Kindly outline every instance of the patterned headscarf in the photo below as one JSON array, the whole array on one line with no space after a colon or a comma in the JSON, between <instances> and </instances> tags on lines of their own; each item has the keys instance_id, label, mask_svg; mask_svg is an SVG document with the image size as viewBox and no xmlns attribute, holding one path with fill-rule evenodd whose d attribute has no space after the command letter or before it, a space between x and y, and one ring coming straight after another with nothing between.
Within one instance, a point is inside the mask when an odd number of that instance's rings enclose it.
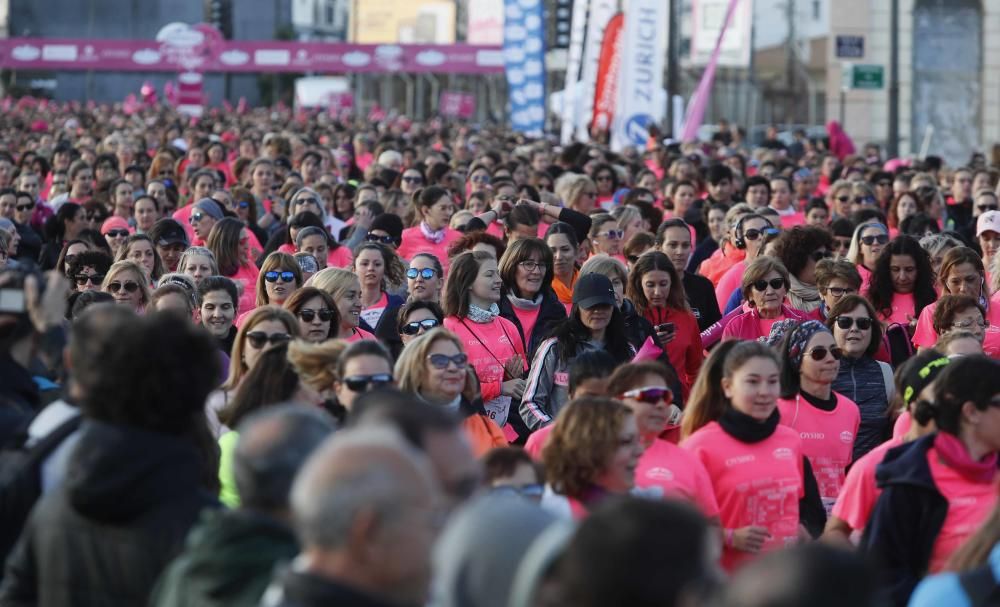
<instances>
[{"instance_id":1,"label":"patterned headscarf","mask_svg":"<svg viewBox=\"0 0 1000 607\"><path fill-rule=\"evenodd\" d=\"M806 347L811 338L818 333L823 332L830 333L830 330L822 323L816 320L808 320L789 330L789 340L787 354L787 358L789 362L796 371L800 370Z\"/></svg>"}]
</instances>

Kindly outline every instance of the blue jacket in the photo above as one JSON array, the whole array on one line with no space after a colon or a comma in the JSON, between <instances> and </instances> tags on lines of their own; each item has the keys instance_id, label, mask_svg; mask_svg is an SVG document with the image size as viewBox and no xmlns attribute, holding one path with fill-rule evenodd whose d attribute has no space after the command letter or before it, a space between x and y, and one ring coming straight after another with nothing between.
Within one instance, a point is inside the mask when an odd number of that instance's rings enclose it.
<instances>
[{"instance_id":1,"label":"blue jacket","mask_svg":"<svg viewBox=\"0 0 1000 607\"><path fill-rule=\"evenodd\" d=\"M1000 591L1000 544L996 544L990 552L987 563L975 569L962 573L944 573L928 577L918 585L909 603L909 607L976 607L982 605L995 605Z\"/></svg>"},{"instance_id":2,"label":"blue jacket","mask_svg":"<svg viewBox=\"0 0 1000 607\"><path fill-rule=\"evenodd\" d=\"M861 541L861 549L882 566L883 585L889 593L888 604L904 607L917 584L926 574L935 541L942 527L948 511L948 502L936 487L926 456L936 437L935 433L890 450L876 470L876 483L882 490Z\"/></svg>"}]
</instances>

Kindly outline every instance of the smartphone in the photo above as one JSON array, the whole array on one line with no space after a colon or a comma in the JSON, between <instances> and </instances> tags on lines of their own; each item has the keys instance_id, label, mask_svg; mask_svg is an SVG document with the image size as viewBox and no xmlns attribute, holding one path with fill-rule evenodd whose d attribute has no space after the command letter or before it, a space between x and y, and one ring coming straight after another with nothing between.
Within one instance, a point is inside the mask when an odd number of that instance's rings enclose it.
<instances>
[{"instance_id":1,"label":"smartphone","mask_svg":"<svg viewBox=\"0 0 1000 607\"><path fill-rule=\"evenodd\" d=\"M675 324L670 322L666 322L656 326L655 329L657 332L668 333L675 333Z\"/></svg>"},{"instance_id":2,"label":"smartphone","mask_svg":"<svg viewBox=\"0 0 1000 607\"><path fill-rule=\"evenodd\" d=\"M6 289L0 289L0 312L16 313L20 314L26 312L26 302L23 289L16 289L8 288Z\"/></svg>"}]
</instances>

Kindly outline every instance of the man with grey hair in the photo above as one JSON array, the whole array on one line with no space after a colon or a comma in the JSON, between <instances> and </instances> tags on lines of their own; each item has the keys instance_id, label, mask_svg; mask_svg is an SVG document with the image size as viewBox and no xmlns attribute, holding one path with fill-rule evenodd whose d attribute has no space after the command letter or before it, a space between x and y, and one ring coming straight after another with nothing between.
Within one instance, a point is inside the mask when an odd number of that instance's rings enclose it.
<instances>
[{"instance_id":1,"label":"man with grey hair","mask_svg":"<svg viewBox=\"0 0 1000 607\"><path fill-rule=\"evenodd\" d=\"M206 512L188 538L185 551L172 562L158 582L151 604L158 607L205 606L256 606L267 587L276 564L291 561L299 549L290 525L289 496L293 479L306 460L335 429L335 423L329 415L314 407L290 404L267 408L249 417L240 425L233 465L235 480L241 499L240 509Z\"/></svg>"},{"instance_id":2,"label":"man with grey hair","mask_svg":"<svg viewBox=\"0 0 1000 607\"><path fill-rule=\"evenodd\" d=\"M437 485L426 459L405 443L398 433L385 427L346 430L329 441L312 456L295 480L291 498L294 525L303 548L294 564L278 577L261 602L268 607L303 607L335 605L339 607L416 607L427 603L431 574L430 551L443 517Z\"/></svg>"}]
</instances>

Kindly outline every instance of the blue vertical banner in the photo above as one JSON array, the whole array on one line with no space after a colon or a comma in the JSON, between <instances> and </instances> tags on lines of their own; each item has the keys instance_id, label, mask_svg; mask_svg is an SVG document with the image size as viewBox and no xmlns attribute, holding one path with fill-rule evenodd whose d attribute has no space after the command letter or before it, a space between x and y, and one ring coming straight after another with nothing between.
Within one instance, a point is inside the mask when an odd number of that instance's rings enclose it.
<instances>
[{"instance_id":1,"label":"blue vertical banner","mask_svg":"<svg viewBox=\"0 0 1000 607\"><path fill-rule=\"evenodd\" d=\"M513 130L540 138L544 133L546 110L545 86L543 0L505 0L504 53L509 95L511 125Z\"/></svg>"}]
</instances>

